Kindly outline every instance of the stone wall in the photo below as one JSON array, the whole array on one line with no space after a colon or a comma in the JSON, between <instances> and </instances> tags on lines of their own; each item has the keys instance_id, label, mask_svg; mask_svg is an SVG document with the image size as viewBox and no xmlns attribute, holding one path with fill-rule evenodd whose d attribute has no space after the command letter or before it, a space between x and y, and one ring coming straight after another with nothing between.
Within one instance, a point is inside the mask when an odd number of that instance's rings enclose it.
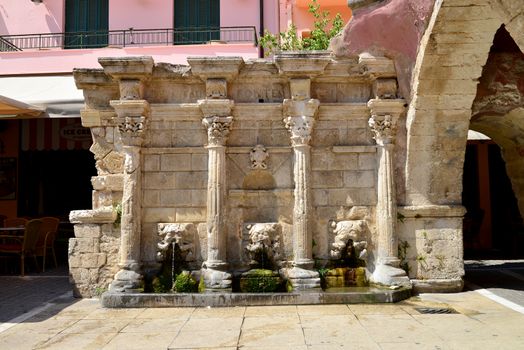
<instances>
[{"instance_id":1,"label":"stone wall","mask_svg":"<svg viewBox=\"0 0 524 350\"><path fill-rule=\"evenodd\" d=\"M300 55L278 58L274 61L244 61L239 58L190 59L188 67L152 64L149 58L101 59L104 70L76 70L75 75L78 86L84 89L86 108L82 113L83 124L91 128L94 141L92 151L97 161L98 176L93 178L93 209L70 214L75 226L76 237L70 244L70 262L72 279L78 295L91 296L106 288L118 271L132 271L135 259L140 266L140 274L148 274L159 268L156 259L159 223L192 223L198 230L197 261L204 262L210 259L209 209L209 135L202 123L204 108L227 102L232 121L225 148L226 190L224 194L224 247L230 272L246 270L245 244L242 231L246 223L278 223L281 229L284 257L282 267L291 267L297 253L293 223L296 218L295 186L294 153L286 123L285 104L295 108L304 82L311 88L303 92L318 103L310 136L311 167L304 170L305 196L311 199L311 210L305 220L306 259L328 262L333 241L332 223L345 220L365 220L370 251L376 249L378 241L374 218L377 201L377 151L368 122L370 115L369 101L375 97L398 101L392 60L368 55L347 59L335 59L327 55ZM129 231L120 232L118 222L114 222L116 209L127 195L125 184L130 175L140 180L134 200L123 205L123 218L130 209L126 205L136 206L140 215L122 223L126 227L139 224L138 238L130 242ZM126 174L129 148L130 137L140 137L139 175ZM138 124L128 124L139 110L142 116ZM376 253L371 253L369 267L375 266ZM138 253L134 253L133 244L140 244ZM115 280L125 280L119 272ZM135 133L126 134L133 127Z\"/></svg>"}]
</instances>

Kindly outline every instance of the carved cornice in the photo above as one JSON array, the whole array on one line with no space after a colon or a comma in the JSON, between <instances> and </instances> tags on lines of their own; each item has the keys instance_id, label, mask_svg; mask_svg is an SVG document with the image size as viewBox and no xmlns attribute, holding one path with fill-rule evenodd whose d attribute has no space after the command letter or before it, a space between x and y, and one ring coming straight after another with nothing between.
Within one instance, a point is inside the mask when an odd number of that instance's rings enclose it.
<instances>
[{"instance_id":1,"label":"carved cornice","mask_svg":"<svg viewBox=\"0 0 524 350\"><path fill-rule=\"evenodd\" d=\"M378 145L392 144L395 140L396 130L396 126L398 117L387 114L388 115L372 115L368 122L368 124L371 129L373 133L373 137L376 141Z\"/></svg>"},{"instance_id":2,"label":"carved cornice","mask_svg":"<svg viewBox=\"0 0 524 350\"><path fill-rule=\"evenodd\" d=\"M233 117L229 116L225 117L221 116L211 116L203 118L203 125L207 128L208 138L208 146L225 146L231 127L233 121Z\"/></svg>"}]
</instances>

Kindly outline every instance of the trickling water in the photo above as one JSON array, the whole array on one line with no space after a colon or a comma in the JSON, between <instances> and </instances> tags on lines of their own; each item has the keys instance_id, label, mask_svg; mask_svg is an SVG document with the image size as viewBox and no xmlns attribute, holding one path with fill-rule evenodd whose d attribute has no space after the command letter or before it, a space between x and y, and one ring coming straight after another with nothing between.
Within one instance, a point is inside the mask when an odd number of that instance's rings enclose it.
<instances>
[{"instance_id":1,"label":"trickling water","mask_svg":"<svg viewBox=\"0 0 524 350\"><path fill-rule=\"evenodd\" d=\"M172 242L172 267L171 276L172 284L174 287L175 277L175 247L176 243L174 242Z\"/></svg>"}]
</instances>

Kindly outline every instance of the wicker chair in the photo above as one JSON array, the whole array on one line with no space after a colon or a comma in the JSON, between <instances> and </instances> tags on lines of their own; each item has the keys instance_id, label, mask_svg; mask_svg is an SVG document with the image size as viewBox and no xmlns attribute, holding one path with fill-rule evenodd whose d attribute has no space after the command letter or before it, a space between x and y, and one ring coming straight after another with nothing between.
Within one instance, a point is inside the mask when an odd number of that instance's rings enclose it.
<instances>
[{"instance_id":1,"label":"wicker chair","mask_svg":"<svg viewBox=\"0 0 524 350\"><path fill-rule=\"evenodd\" d=\"M54 217L43 217L38 220L42 220L42 224L40 228L38 240L35 249L35 255L38 257L42 257L42 271L45 271L46 260L46 256L49 251L52 255L56 269L57 265L57 262L54 248L54 244L58 229L59 223L59 219Z\"/></svg>"},{"instance_id":2,"label":"wicker chair","mask_svg":"<svg viewBox=\"0 0 524 350\"><path fill-rule=\"evenodd\" d=\"M16 255L20 256L20 264L21 276L24 276L25 272L25 257L32 255L38 271L38 262L35 253L36 244L38 240L38 236L41 224L42 224L41 220L35 219L27 222L23 236L18 236L6 235L0 236L0 253Z\"/></svg>"}]
</instances>

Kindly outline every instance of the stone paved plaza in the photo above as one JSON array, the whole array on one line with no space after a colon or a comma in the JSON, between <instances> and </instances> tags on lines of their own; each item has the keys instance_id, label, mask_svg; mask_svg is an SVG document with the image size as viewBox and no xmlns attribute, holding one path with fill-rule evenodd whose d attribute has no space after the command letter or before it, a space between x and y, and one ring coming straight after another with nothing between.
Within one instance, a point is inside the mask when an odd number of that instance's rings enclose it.
<instances>
[{"instance_id":1,"label":"stone paved plaza","mask_svg":"<svg viewBox=\"0 0 524 350\"><path fill-rule=\"evenodd\" d=\"M426 294L392 305L361 305L287 306L216 308L103 309L97 299L74 299L70 296L57 298L41 312L12 327L4 323L0 337L0 349L243 349L475 349L524 349L524 335L523 331L524 315L492 301L474 291L454 294ZM459 314L419 314L417 307L453 307Z\"/></svg>"}]
</instances>

